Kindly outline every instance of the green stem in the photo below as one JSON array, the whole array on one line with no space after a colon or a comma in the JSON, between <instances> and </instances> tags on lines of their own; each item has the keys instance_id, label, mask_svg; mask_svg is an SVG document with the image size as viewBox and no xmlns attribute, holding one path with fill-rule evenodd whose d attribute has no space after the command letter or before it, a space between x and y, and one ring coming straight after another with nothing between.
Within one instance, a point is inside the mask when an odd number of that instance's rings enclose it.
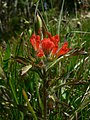
<instances>
[{"instance_id":1,"label":"green stem","mask_svg":"<svg viewBox=\"0 0 90 120\"><path fill-rule=\"evenodd\" d=\"M47 109L46 96L46 81L44 79L43 87L44 91L43 89L44 102L44 120L46 120L47 114Z\"/></svg>"},{"instance_id":2,"label":"green stem","mask_svg":"<svg viewBox=\"0 0 90 120\"><path fill-rule=\"evenodd\" d=\"M46 77L47 78L45 69L43 69L43 92L44 104L44 120L48 119L47 118L47 104L46 100L47 96L46 89L46 79L47 81Z\"/></svg>"}]
</instances>

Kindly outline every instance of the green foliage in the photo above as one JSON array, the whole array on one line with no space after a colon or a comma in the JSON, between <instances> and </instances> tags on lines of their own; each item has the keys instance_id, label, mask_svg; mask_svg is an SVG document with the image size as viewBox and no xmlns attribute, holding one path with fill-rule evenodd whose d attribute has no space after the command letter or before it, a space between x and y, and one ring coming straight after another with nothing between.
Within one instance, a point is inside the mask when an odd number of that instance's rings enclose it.
<instances>
[{"instance_id":1,"label":"green foliage","mask_svg":"<svg viewBox=\"0 0 90 120\"><path fill-rule=\"evenodd\" d=\"M61 47L62 42L67 39L69 43L70 48L73 50L67 54L56 59L52 61L48 61L48 64L46 64L46 72L43 68L42 61L35 56L34 51L29 43L29 39L33 30L30 27L29 31L25 30L20 34L16 38L12 36L9 41L6 45L6 49L3 49L3 46L0 46L0 120L4 119L9 120L35 120L33 119L43 120L44 118L45 106L43 105L46 94L47 110L47 120L72 120L76 119L85 120L90 120L90 41L90 20L84 18L83 20L79 17L74 19L71 17L66 17L64 20L64 16L58 17L59 13L56 9L49 9L51 10L41 12L41 16L46 18L42 25L45 21L47 29L54 35L60 30L60 39L61 37L60 45ZM58 18L61 26L58 27ZM21 1L23 7L24 2L25 1ZM79 27L77 26L80 21ZM69 34L66 36L67 33L71 33ZM46 79L46 84L44 83ZM35 3L38 1L34 1Z\"/></svg>"}]
</instances>

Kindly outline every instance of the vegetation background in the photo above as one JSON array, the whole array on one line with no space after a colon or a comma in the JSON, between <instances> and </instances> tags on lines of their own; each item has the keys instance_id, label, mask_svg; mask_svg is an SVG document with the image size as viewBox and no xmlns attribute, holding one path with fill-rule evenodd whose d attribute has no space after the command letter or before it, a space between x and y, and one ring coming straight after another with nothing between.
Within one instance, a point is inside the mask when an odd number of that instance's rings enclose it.
<instances>
[{"instance_id":1,"label":"vegetation background","mask_svg":"<svg viewBox=\"0 0 90 120\"><path fill-rule=\"evenodd\" d=\"M64 39L68 40L70 48L74 49L73 50L73 54L68 57L63 58L52 67L50 68L49 75L50 80L48 80L47 85L47 94L48 92L47 101L47 120L90 120L90 1L88 0L5 0L0 0L0 120L32 120L36 119L41 120L45 119L43 115L43 97L42 93L43 89L42 80L40 76L40 70L38 69L31 68L31 59L34 52L30 44L29 40L31 36L35 29L35 16L37 11L44 22L46 27L48 31L52 33L52 35L59 34L60 36L60 44L64 43Z\"/></svg>"}]
</instances>

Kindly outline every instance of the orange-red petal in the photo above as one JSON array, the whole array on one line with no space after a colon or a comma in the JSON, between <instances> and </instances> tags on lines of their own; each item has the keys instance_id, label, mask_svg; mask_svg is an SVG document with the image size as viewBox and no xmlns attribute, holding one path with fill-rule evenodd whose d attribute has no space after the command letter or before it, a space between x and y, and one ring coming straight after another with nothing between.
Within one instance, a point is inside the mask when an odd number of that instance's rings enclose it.
<instances>
[{"instance_id":1,"label":"orange-red petal","mask_svg":"<svg viewBox=\"0 0 90 120\"><path fill-rule=\"evenodd\" d=\"M54 35L56 36L53 36L50 38L52 42L56 45L58 45L59 40L60 42L60 37L58 35Z\"/></svg>"},{"instance_id":2,"label":"orange-red petal","mask_svg":"<svg viewBox=\"0 0 90 120\"><path fill-rule=\"evenodd\" d=\"M68 42L65 42L58 52L57 52L56 56L58 57L67 53L67 51L68 53L70 49L68 47Z\"/></svg>"},{"instance_id":3,"label":"orange-red petal","mask_svg":"<svg viewBox=\"0 0 90 120\"><path fill-rule=\"evenodd\" d=\"M40 36L38 35L33 34L31 38L30 37L30 41L35 51L37 51L39 49L40 45Z\"/></svg>"},{"instance_id":4,"label":"orange-red petal","mask_svg":"<svg viewBox=\"0 0 90 120\"><path fill-rule=\"evenodd\" d=\"M44 53L42 49L40 49L37 54L37 57L43 57L44 55Z\"/></svg>"},{"instance_id":5,"label":"orange-red petal","mask_svg":"<svg viewBox=\"0 0 90 120\"><path fill-rule=\"evenodd\" d=\"M58 49L58 46L55 46L52 50L51 54L54 55L55 55Z\"/></svg>"}]
</instances>

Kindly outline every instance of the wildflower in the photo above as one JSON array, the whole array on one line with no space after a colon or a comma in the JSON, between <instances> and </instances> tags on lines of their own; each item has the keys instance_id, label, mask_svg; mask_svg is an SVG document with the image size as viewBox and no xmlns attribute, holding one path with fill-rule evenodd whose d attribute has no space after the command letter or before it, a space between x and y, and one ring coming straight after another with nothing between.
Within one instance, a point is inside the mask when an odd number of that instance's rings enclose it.
<instances>
[{"instance_id":1,"label":"wildflower","mask_svg":"<svg viewBox=\"0 0 90 120\"><path fill-rule=\"evenodd\" d=\"M30 41L35 51L38 51L40 43L40 36L38 35L33 34L31 38L30 37Z\"/></svg>"},{"instance_id":2,"label":"wildflower","mask_svg":"<svg viewBox=\"0 0 90 120\"><path fill-rule=\"evenodd\" d=\"M59 57L60 56L65 54L71 50L68 48L68 42L65 42L61 48L59 50L58 43L60 40L59 36L57 35L53 36L48 32L45 33L49 36L48 37L43 39L44 40L40 40L40 36L38 35L33 34L31 38L30 37L30 41L34 49L37 53L38 58L39 57L42 57L46 55L47 56L49 54L53 56Z\"/></svg>"}]
</instances>

